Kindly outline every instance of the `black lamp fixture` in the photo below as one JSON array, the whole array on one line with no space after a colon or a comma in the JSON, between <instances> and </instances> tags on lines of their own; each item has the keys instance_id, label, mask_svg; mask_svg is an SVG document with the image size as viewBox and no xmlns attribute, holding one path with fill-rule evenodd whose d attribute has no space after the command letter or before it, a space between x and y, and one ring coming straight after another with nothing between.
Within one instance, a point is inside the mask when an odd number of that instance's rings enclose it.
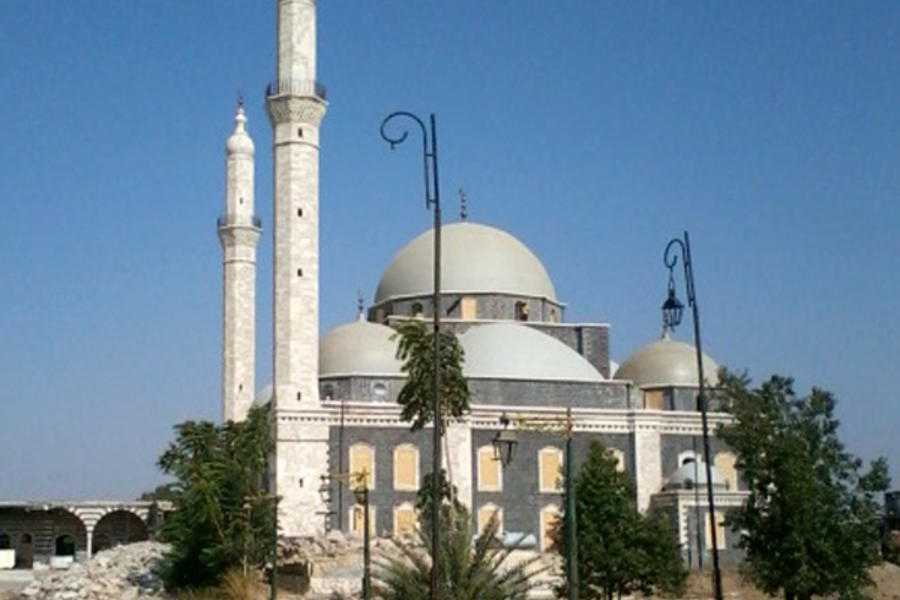
<instances>
[{"instance_id":1,"label":"black lamp fixture","mask_svg":"<svg viewBox=\"0 0 900 600\"><path fill-rule=\"evenodd\" d=\"M504 428L497 432L492 441L495 460L499 460L503 466L507 466L511 463L515 456L515 452L518 442L515 432L508 429L510 421L505 412L500 416L499 422Z\"/></svg>"},{"instance_id":2,"label":"black lamp fixture","mask_svg":"<svg viewBox=\"0 0 900 600\"><path fill-rule=\"evenodd\" d=\"M667 297L662 306L663 317L663 321L667 329L674 330L681 322L684 309L683 303L677 298L672 270L674 266L674 264L669 270L668 290Z\"/></svg>"}]
</instances>

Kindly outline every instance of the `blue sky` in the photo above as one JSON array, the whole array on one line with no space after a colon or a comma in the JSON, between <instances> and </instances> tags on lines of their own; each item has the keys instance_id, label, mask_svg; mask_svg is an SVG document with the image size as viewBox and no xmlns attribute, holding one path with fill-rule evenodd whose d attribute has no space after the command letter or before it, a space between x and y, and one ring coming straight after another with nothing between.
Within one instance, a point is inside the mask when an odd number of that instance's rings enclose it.
<instances>
[{"instance_id":1,"label":"blue sky","mask_svg":"<svg viewBox=\"0 0 900 600\"><path fill-rule=\"evenodd\" d=\"M370 300L381 271L399 247L429 225L416 145L390 150L377 134L380 120L395 109L437 113L445 216L456 220L458 186L468 193L471 219L505 228L529 245L546 264L571 321L609 321L615 359L658 337L666 274L660 259L665 242L686 227L691 231L705 348L718 362L762 378L774 372L795 376L801 391L817 384L838 394L843 439L860 456L888 455L895 480L900 482L900 457L896 453L900 294L900 4L892 2L692 3L514 0L435 2L329 0L319 3L319 79L328 86L330 106L322 128L321 199L321 325L324 330L354 317L357 288ZM257 209L264 226L258 274L258 382L270 379L271 136L263 108L263 86L274 77L274 0L197 2L82 0L78 2L7 2L0 27L0 86L3 109L0 149L0 291L0 498L131 497L162 480L153 465L177 421L219 416L221 260L214 224L223 207L223 145L231 127L237 89L247 97L249 126L257 147Z\"/></svg>"}]
</instances>

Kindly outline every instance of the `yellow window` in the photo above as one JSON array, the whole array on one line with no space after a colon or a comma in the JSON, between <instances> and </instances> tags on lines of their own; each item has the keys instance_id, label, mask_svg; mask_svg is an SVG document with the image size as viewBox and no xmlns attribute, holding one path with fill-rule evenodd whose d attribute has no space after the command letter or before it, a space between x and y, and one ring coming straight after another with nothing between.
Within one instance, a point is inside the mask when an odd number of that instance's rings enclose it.
<instances>
[{"instance_id":1,"label":"yellow window","mask_svg":"<svg viewBox=\"0 0 900 600\"><path fill-rule=\"evenodd\" d=\"M549 505L542 509L540 515L540 533L541 531L540 547L542 552L550 552L553 548L553 534L560 517L559 509L554 505Z\"/></svg>"},{"instance_id":2,"label":"yellow window","mask_svg":"<svg viewBox=\"0 0 900 600\"><path fill-rule=\"evenodd\" d=\"M349 487L352 489L356 487L364 474L366 485L370 490L375 488L374 467L374 450L370 445L361 443L352 445L349 450L350 472L352 475Z\"/></svg>"},{"instance_id":3,"label":"yellow window","mask_svg":"<svg viewBox=\"0 0 900 600\"><path fill-rule=\"evenodd\" d=\"M736 458L731 452L721 452L716 455L714 459L714 466L725 479L727 483L728 490L733 491L737 491L737 472L735 468L735 464Z\"/></svg>"},{"instance_id":4,"label":"yellow window","mask_svg":"<svg viewBox=\"0 0 900 600\"><path fill-rule=\"evenodd\" d=\"M662 410L663 406L663 395L662 390L651 390L644 392L644 408L650 410Z\"/></svg>"},{"instance_id":5,"label":"yellow window","mask_svg":"<svg viewBox=\"0 0 900 600\"><path fill-rule=\"evenodd\" d=\"M480 509L479 508L477 522L478 530L481 534L486 529L492 517L496 516L498 523L498 528L497 532L500 533L503 531L503 516L502 509L491 503L483 505Z\"/></svg>"},{"instance_id":6,"label":"yellow window","mask_svg":"<svg viewBox=\"0 0 900 600\"><path fill-rule=\"evenodd\" d=\"M477 298L470 296L462 296L460 303L461 318L465 320L473 320L477 318Z\"/></svg>"},{"instance_id":7,"label":"yellow window","mask_svg":"<svg viewBox=\"0 0 900 600\"><path fill-rule=\"evenodd\" d=\"M560 449L553 447L548 447L539 450L539 491L545 493L556 493L561 492L561 471L563 455Z\"/></svg>"},{"instance_id":8,"label":"yellow window","mask_svg":"<svg viewBox=\"0 0 900 600\"><path fill-rule=\"evenodd\" d=\"M501 465L500 461L495 458L493 446L488 445L479 448L477 456L478 458L478 491L502 491L502 480Z\"/></svg>"},{"instance_id":9,"label":"yellow window","mask_svg":"<svg viewBox=\"0 0 900 600\"><path fill-rule=\"evenodd\" d=\"M363 505L356 504L350 508L350 515L351 531L361 536L364 531L364 517L365 513ZM369 532L370 536L374 536L376 531L375 522L375 507L370 504L369 509Z\"/></svg>"},{"instance_id":10,"label":"yellow window","mask_svg":"<svg viewBox=\"0 0 900 600\"><path fill-rule=\"evenodd\" d=\"M727 549L725 531L724 514L717 511L716 513L716 528L717 546L719 550ZM712 547L712 532L711 528L712 524L712 519L708 513L706 521L706 546L710 551Z\"/></svg>"},{"instance_id":11,"label":"yellow window","mask_svg":"<svg viewBox=\"0 0 900 600\"><path fill-rule=\"evenodd\" d=\"M394 448L394 489L401 491L416 491L418 488L418 451L416 447L411 444L404 444Z\"/></svg>"},{"instance_id":12,"label":"yellow window","mask_svg":"<svg viewBox=\"0 0 900 600\"><path fill-rule=\"evenodd\" d=\"M412 505L408 503L405 503L395 507L394 512L394 536L397 538L407 538L412 537L415 533L417 525L417 520L415 511Z\"/></svg>"}]
</instances>

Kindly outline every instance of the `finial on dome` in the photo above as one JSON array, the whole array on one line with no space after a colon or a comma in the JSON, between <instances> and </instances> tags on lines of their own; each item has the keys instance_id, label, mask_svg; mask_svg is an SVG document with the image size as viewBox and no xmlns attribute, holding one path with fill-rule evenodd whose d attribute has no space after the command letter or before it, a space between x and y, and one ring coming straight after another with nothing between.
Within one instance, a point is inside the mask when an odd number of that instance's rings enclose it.
<instances>
[{"instance_id":1,"label":"finial on dome","mask_svg":"<svg viewBox=\"0 0 900 600\"><path fill-rule=\"evenodd\" d=\"M357 303L358 321L364 321L365 319L364 302L364 298L360 289L358 289L357 296Z\"/></svg>"}]
</instances>

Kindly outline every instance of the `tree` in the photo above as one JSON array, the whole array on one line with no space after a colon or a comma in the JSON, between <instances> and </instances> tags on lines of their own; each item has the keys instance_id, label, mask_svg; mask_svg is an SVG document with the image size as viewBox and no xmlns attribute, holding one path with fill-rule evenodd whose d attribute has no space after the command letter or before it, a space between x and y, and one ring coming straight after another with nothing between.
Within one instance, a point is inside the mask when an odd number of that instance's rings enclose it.
<instances>
[{"instance_id":1,"label":"tree","mask_svg":"<svg viewBox=\"0 0 900 600\"><path fill-rule=\"evenodd\" d=\"M398 396L398 402L402 407L401 418L411 424L411 431L419 430L433 420L434 333L427 331L423 323L414 321L401 324L395 336L399 338L396 355L403 363L402 370L408 377ZM439 334L440 356L440 379L441 421L442 431L450 419L458 419L469 411L469 391L463 372L464 352L455 334L450 330L442 329Z\"/></svg>"},{"instance_id":2,"label":"tree","mask_svg":"<svg viewBox=\"0 0 900 600\"><path fill-rule=\"evenodd\" d=\"M682 590L686 576L670 525L662 516L650 515L645 517L639 514L634 503L634 493L630 478L619 470L616 458L597 441L590 445L586 459L574 482L576 498L576 523L579 588L579 597L587 599L611 599L614 595L631 594L638 591L649 594L655 591L676 593ZM564 552L564 535L565 511L568 503L563 501L563 514L554 531L554 547L559 552Z\"/></svg>"},{"instance_id":3,"label":"tree","mask_svg":"<svg viewBox=\"0 0 900 600\"><path fill-rule=\"evenodd\" d=\"M886 460L877 458L866 473L861 472L862 462L846 451L837 434L839 422L834 415L836 401L828 391L814 388L808 397L796 397L791 378L773 376L758 388L752 390L746 377L725 373L720 377L722 394L734 417L733 423L720 428L719 435L737 454L736 466L749 486L749 498L741 508L731 511L725 520L728 525L742 532L739 544L746 554L743 572L757 587L770 594L783 593L787 600L806 600L812 596L838 594L844 598L862 596L861 588L870 583L868 569L879 561L878 511L875 494L889 487Z\"/></svg>"},{"instance_id":4,"label":"tree","mask_svg":"<svg viewBox=\"0 0 900 600\"><path fill-rule=\"evenodd\" d=\"M203 587L217 584L228 568L241 567L246 574L249 567L263 566L272 544L273 499L265 494L264 487L268 456L272 448L267 409L258 407L251 409L245 421L218 426L212 423L188 421L175 426L176 438L158 460L158 466L177 481L173 484L175 510L168 515L163 525L161 537L172 545L164 558L161 573L168 588Z\"/></svg>"},{"instance_id":5,"label":"tree","mask_svg":"<svg viewBox=\"0 0 900 600\"><path fill-rule=\"evenodd\" d=\"M473 526L469 511L455 499L456 495L441 470L438 484L442 490L441 523L443 532L438 557L441 568L441 600L524 600L532 586L531 579L540 571L534 567L538 557L512 566L506 564L508 556L519 546L499 547L496 540L500 522L494 517L472 545ZM383 600L419 600L429 597L432 557L429 553L432 511L431 489L432 483L428 475L417 495L416 506L419 510L418 543L397 542L400 552L387 552L377 557L373 583L374 596Z\"/></svg>"},{"instance_id":6,"label":"tree","mask_svg":"<svg viewBox=\"0 0 900 600\"><path fill-rule=\"evenodd\" d=\"M142 492L138 498L139 501L175 501L177 494L174 488L176 486L172 483L157 485L152 491Z\"/></svg>"}]
</instances>

